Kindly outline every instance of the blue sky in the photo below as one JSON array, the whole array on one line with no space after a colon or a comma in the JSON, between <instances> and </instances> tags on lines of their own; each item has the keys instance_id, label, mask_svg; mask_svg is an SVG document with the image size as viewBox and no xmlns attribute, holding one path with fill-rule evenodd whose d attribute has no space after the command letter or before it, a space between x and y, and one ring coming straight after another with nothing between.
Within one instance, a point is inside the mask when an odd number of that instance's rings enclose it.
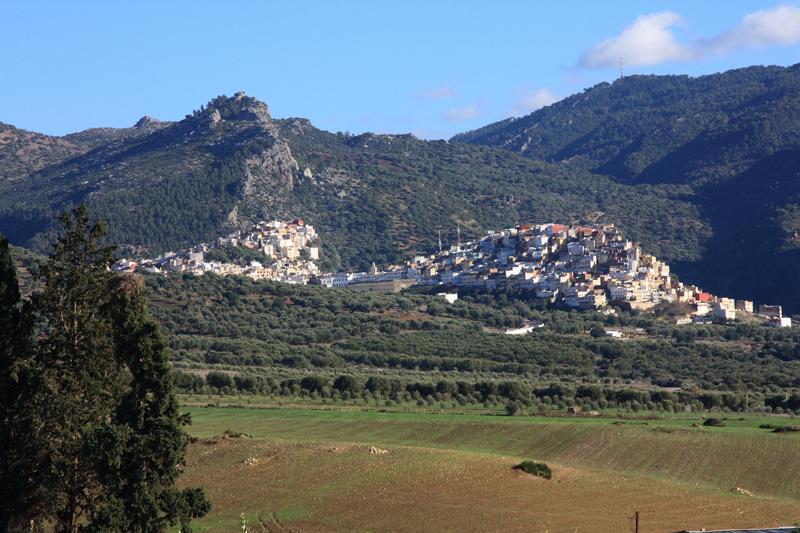
<instances>
[{"instance_id":1,"label":"blue sky","mask_svg":"<svg viewBox=\"0 0 800 533\"><path fill-rule=\"evenodd\" d=\"M697 75L755 64L790 65L800 61L800 6L797 2L723 1L569 1L548 2L518 1L258 1L69 1L3 0L0 4L0 122L55 135L97 126L129 126L144 114L167 120L179 119L213 97L242 90L268 103L274 117L300 116L329 131L413 133L423 138L442 138L513 115L519 115L602 81L611 81L618 76L618 58L623 55L625 73L676 73Z\"/></svg>"}]
</instances>

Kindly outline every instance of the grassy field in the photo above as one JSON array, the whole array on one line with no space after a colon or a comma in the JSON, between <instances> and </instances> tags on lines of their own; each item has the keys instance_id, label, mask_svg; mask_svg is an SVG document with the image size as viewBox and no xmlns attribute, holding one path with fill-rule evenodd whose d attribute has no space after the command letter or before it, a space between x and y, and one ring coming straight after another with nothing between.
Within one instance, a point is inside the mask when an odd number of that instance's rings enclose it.
<instances>
[{"instance_id":1,"label":"grassy field","mask_svg":"<svg viewBox=\"0 0 800 533\"><path fill-rule=\"evenodd\" d=\"M546 531L628 531L631 512L640 510L644 531L674 531L684 528L748 527L800 523L800 435L774 434L757 426L765 422L787 424L787 419L754 417L726 421L726 428L692 428L699 418L619 421L605 418L517 417L230 408L192 408L191 434L202 439L191 447L184 483L205 486L215 510L195 527L202 531L236 531L243 512L252 527L262 521L268 530L308 531L509 530ZM554 480L546 481L510 469L515 463L527 458L545 461L554 468ZM254 438L218 439L225 430L245 432ZM752 497L731 492L735 486L752 492ZM370 454L371 446L388 450L386 454Z\"/></svg>"}]
</instances>

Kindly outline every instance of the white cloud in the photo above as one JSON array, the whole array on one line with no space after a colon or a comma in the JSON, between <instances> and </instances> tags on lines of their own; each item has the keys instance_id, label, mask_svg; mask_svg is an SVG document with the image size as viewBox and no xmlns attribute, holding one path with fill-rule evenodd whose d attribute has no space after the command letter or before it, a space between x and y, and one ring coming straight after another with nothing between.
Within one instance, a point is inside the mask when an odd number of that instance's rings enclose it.
<instances>
[{"instance_id":1,"label":"white cloud","mask_svg":"<svg viewBox=\"0 0 800 533\"><path fill-rule=\"evenodd\" d=\"M516 114L526 114L559 101L561 97L557 95L547 88L539 88L525 93L517 102L514 108Z\"/></svg>"},{"instance_id":2,"label":"white cloud","mask_svg":"<svg viewBox=\"0 0 800 533\"><path fill-rule=\"evenodd\" d=\"M621 58L625 67L652 66L672 61L684 61L701 58L712 53L724 54L743 47L787 46L800 43L800 8L788 5L780 5L773 8L753 12L744 16L739 24L711 38L698 39L689 44L679 42L672 29L685 23L678 13L668 11L641 15L617 36L599 42L581 55L577 65L587 68L616 68Z\"/></svg>"},{"instance_id":3,"label":"white cloud","mask_svg":"<svg viewBox=\"0 0 800 533\"><path fill-rule=\"evenodd\" d=\"M800 8L786 5L782 5L769 9L756 11L746 15L738 25L714 38L697 42L697 47L700 51L707 52L725 53L739 47L762 47L774 45L785 46L792 45L800 42Z\"/></svg>"},{"instance_id":4,"label":"white cloud","mask_svg":"<svg viewBox=\"0 0 800 533\"><path fill-rule=\"evenodd\" d=\"M453 98L455 95L455 91L448 85L445 85L416 92L415 97L420 100L443 100Z\"/></svg>"},{"instance_id":5,"label":"white cloud","mask_svg":"<svg viewBox=\"0 0 800 533\"><path fill-rule=\"evenodd\" d=\"M689 59L693 54L691 49L679 43L672 32L672 28L683 23L683 19L676 13L667 11L639 16L633 23L622 31L618 36L601 41L584 53L579 60L579 66L591 68L602 68L617 67L621 57L625 66L635 66L654 65L671 61Z\"/></svg>"},{"instance_id":6,"label":"white cloud","mask_svg":"<svg viewBox=\"0 0 800 533\"><path fill-rule=\"evenodd\" d=\"M452 107L445 112L444 116L447 120L456 122L467 120L476 117L478 114L478 110L477 106L473 104L469 104L461 107Z\"/></svg>"}]
</instances>

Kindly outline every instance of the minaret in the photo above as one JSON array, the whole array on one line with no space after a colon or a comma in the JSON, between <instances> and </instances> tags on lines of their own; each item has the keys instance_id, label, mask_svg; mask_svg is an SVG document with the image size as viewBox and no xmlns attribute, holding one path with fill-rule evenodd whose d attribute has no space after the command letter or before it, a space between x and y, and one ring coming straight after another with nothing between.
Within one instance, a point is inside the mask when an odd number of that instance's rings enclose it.
<instances>
[{"instance_id":1,"label":"minaret","mask_svg":"<svg viewBox=\"0 0 800 533\"><path fill-rule=\"evenodd\" d=\"M457 242L458 248L460 251L461 247L460 226L460 224L459 223L457 226Z\"/></svg>"},{"instance_id":2,"label":"minaret","mask_svg":"<svg viewBox=\"0 0 800 533\"><path fill-rule=\"evenodd\" d=\"M442 249L441 231L441 229L438 232L438 250L441 255Z\"/></svg>"}]
</instances>

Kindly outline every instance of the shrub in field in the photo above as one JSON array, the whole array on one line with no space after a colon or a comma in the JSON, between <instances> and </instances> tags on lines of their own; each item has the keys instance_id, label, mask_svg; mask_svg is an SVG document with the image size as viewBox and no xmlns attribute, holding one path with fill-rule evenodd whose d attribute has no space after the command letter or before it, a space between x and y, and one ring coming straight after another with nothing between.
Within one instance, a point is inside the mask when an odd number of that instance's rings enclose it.
<instances>
[{"instance_id":1,"label":"shrub in field","mask_svg":"<svg viewBox=\"0 0 800 533\"><path fill-rule=\"evenodd\" d=\"M522 409L520 404L513 401L509 401L506 405L505 409L508 416L517 416L522 414Z\"/></svg>"},{"instance_id":2,"label":"shrub in field","mask_svg":"<svg viewBox=\"0 0 800 533\"><path fill-rule=\"evenodd\" d=\"M775 433L798 432L800 432L800 426L794 426L788 425L790 426L779 426L774 428L773 431Z\"/></svg>"},{"instance_id":3,"label":"shrub in field","mask_svg":"<svg viewBox=\"0 0 800 533\"><path fill-rule=\"evenodd\" d=\"M725 425L723 421L721 419L710 417L712 418L708 418L703 422L703 426L710 427L721 427Z\"/></svg>"},{"instance_id":4,"label":"shrub in field","mask_svg":"<svg viewBox=\"0 0 800 533\"><path fill-rule=\"evenodd\" d=\"M531 475L543 477L548 480L552 478L552 472L548 465L532 461L524 461L513 468L527 473Z\"/></svg>"}]
</instances>

